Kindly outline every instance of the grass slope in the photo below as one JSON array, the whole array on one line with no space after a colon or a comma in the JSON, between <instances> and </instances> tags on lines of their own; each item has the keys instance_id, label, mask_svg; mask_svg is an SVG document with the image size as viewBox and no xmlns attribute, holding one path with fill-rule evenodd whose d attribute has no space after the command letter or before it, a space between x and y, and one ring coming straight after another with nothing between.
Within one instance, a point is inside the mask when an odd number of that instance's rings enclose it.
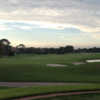
<instances>
[{"instance_id":1,"label":"grass slope","mask_svg":"<svg viewBox=\"0 0 100 100\"><path fill-rule=\"evenodd\" d=\"M56 97L44 99L36 99L39 100L100 100L100 94L87 94L89 95L85 95L71 96L66 96Z\"/></svg>"},{"instance_id":2,"label":"grass slope","mask_svg":"<svg viewBox=\"0 0 100 100\"><path fill-rule=\"evenodd\" d=\"M54 93L64 91L62 92L66 91L70 91L83 90L89 90L100 89L100 85L94 84L87 84L89 85L84 85L74 86L68 85L70 86L66 85L68 86L36 86L32 87L18 88L12 88L1 90L0 91L0 100L4 100L9 99L10 100L14 98L23 97L27 96L36 95L50 93Z\"/></svg>"},{"instance_id":3,"label":"grass slope","mask_svg":"<svg viewBox=\"0 0 100 100\"><path fill-rule=\"evenodd\" d=\"M67 81L74 82L100 82L100 63L96 63L80 65L76 66L71 63L79 61L85 61L87 59L98 59L100 58L100 54L73 54L57 55L53 54L55 55L18 55L14 57L10 57L0 58L0 81L20 81L35 82L33 81L44 82L42 81L47 82L69 82ZM59 68L55 68L47 67L46 64L64 64L69 66L67 67Z\"/></svg>"}]
</instances>

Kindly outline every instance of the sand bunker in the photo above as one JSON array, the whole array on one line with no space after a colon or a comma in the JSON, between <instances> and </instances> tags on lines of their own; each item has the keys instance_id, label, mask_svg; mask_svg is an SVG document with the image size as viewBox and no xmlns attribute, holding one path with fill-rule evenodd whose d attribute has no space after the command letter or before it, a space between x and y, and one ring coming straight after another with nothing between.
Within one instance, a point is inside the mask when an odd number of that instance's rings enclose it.
<instances>
[{"instance_id":1,"label":"sand bunker","mask_svg":"<svg viewBox=\"0 0 100 100\"><path fill-rule=\"evenodd\" d=\"M85 61L89 63L100 62L100 59L96 59L94 60L87 60Z\"/></svg>"},{"instance_id":2,"label":"sand bunker","mask_svg":"<svg viewBox=\"0 0 100 100\"><path fill-rule=\"evenodd\" d=\"M72 64L76 65L80 65L85 64L87 63L81 62L75 62Z\"/></svg>"},{"instance_id":3,"label":"sand bunker","mask_svg":"<svg viewBox=\"0 0 100 100\"><path fill-rule=\"evenodd\" d=\"M93 60L86 60L86 62L75 62L71 64L75 65L80 65L88 63L100 62L100 59L97 59Z\"/></svg>"},{"instance_id":4,"label":"sand bunker","mask_svg":"<svg viewBox=\"0 0 100 100\"><path fill-rule=\"evenodd\" d=\"M67 65L57 64L47 64L48 67L67 67Z\"/></svg>"}]
</instances>

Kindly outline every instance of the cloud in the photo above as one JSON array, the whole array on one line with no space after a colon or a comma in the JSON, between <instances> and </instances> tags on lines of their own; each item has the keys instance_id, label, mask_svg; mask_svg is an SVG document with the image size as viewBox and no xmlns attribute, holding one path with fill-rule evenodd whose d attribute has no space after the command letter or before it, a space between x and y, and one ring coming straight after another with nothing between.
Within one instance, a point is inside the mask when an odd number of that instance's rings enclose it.
<instances>
[{"instance_id":1,"label":"cloud","mask_svg":"<svg viewBox=\"0 0 100 100\"><path fill-rule=\"evenodd\" d=\"M100 39L100 34L98 33L96 33L91 35L94 40L99 42L97 43L99 43Z\"/></svg>"},{"instance_id":2,"label":"cloud","mask_svg":"<svg viewBox=\"0 0 100 100\"><path fill-rule=\"evenodd\" d=\"M10 30L10 28L4 25L0 24L0 31L5 31Z\"/></svg>"},{"instance_id":3,"label":"cloud","mask_svg":"<svg viewBox=\"0 0 100 100\"><path fill-rule=\"evenodd\" d=\"M90 32L94 33L96 32L100 32L100 10L99 12L100 7L100 5L99 7L100 1L98 0L59 0L61 1L55 0L0 0L0 19L2 20L6 20L23 21L27 21L31 22L31 21L35 23L36 22L42 24L41 27L42 28L52 28L61 29L68 28L69 26L73 28L73 27L85 32Z\"/></svg>"},{"instance_id":4,"label":"cloud","mask_svg":"<svg viewBox=\"0 0 100 100\"><path fill-rule=\"evenodd\" d=\"M47 28L51 29L62 30L65 28L66 28L66 25L65 24L61 24L57 23L56 24L49 22L44 22L40 21L42 22L38 21L17 21L9 20L11 21L0 20L2 26L5 27L9 27L11 29L16 29L29 30L36 28L42 28L49 29ZM70 25L68 26L67 27L72 27Z\"/></svg>"}]
</instances>

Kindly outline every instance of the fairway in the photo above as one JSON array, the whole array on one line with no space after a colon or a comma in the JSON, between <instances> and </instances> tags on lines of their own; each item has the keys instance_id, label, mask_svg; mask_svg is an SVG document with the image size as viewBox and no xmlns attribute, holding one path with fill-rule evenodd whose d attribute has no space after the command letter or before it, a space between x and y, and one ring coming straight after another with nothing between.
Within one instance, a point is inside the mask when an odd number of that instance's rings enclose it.
<instances>
[{"instance_id":1,"label":"fairway","mask_svg":"<svg viewBox=\"0 0 100 100\"><path fill-rule=\"evenodd\" d=\"M70 54L58 55L54 54L44 55L18 55L14 57L6 57L0 58L0 81L3 82L100 82L100 63L88 63L79 65L75 65L72 63L79 62L84 62L88 59L98 59L100 58L100 54L84 53L82 54ZM59 64L66 65L66 67L48 67L47 64Z\"/></svg>"}]
</instances>

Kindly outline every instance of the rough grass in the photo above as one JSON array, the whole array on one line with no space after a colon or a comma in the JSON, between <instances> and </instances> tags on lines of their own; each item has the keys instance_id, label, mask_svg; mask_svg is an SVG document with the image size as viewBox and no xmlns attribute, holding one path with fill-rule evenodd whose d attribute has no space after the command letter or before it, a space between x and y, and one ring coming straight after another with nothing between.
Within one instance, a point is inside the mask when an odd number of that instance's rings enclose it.
<instances>
[{"instance_id":1,"label":"rough grass","mask_svg":"<svg viewBox=\"0 0 100 100\"><path fill-rule=\"evenodd\" d=\"M5 99L9 100L7 99L12 100L14 100L12 99L22 97L36 95L42 94L53 93L64 91L62 92L72 91L87 90L91 90L100 89L100 85L94 84L87 84L89 85L84 85L74 86L68 85L70 86L66 85L68 86L36 86L32 87L18 88L10 88L12 89L8 88L10 89L0 90L0 100L7 100Z\"/></svg>"},{"instance_id":2,"label":"rough grass","mask_svg":"<svg viewBox=\"0 0 100 100\"><path fill-rule=\"evenodd\" d=\"M75 62L84 61L87 59L98 59L100 58L100 54L89 54L85 53L87 54L73 54L57 55L53 54L55 55L18 55L14 57L8 57L0 58L0 81L22 81L32 82L36 81L41 82L100 82L100 63L92 63L80 65L76 66L71 63ZM59 68L54 68L45 66L48 64L61 64L68 65L67 67Z\"/></svg>"},{"instance_id":3,"label":"rough grass","mask_svg":"<svg viewBox=\"0 0 100 100\"><path fill-rule=\"evenodd\" d=\"M10 89L14 87L1 86L0 87L0 92L1 90Z\"/></svg>"}]
</instances>

